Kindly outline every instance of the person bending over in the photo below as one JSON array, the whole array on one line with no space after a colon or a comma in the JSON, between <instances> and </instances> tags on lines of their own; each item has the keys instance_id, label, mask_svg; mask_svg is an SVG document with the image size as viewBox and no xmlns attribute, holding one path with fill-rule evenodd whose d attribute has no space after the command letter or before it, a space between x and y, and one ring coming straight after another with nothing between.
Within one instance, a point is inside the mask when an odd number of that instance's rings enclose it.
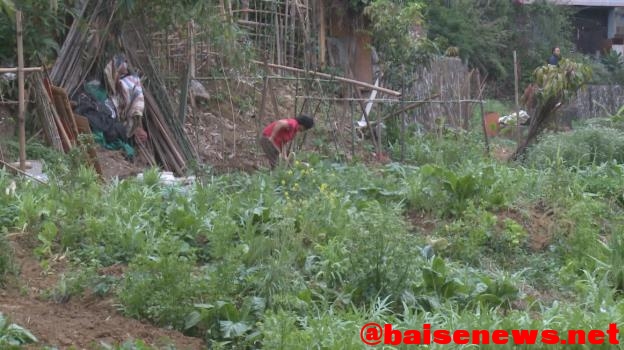
<instances>
[{"instance_id":1,"label":"person bending over","mask_svg":"<svg viewBox=\"0 0 624 350\"><path fill-rule=\"evenodd\" d=\"M289 118L277 120L272 122L265 127L260 138L260 144L265 154L269 161L271 169L275 168L281 156L285 161L288 157L286 146L294 139L298 132L302 132L311 129L314 125L314 119L306 115L301 115L295 118Z\"/></svg>"}]
</instances>

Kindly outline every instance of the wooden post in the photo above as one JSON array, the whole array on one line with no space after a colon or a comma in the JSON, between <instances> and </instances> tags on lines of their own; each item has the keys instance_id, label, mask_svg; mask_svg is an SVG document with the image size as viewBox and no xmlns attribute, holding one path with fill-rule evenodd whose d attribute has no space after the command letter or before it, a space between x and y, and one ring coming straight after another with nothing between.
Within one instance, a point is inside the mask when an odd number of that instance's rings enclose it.
<instances>
[{"instance_id":1,"label":"wooden post","mask_svg":"<svg viewBox=\"0 0 624 350\"><path fill-rule=\"evenodd\" d=\"M400 159L402 163L404 161L405 147L405 111L401 115L401 119L400 124L401 122L400 137ZM406 81L405 83L406 77L405 66L403 63L401 66L402 79L401 86L401 95L400 100L404 100L405 93L406 87Z\"/></svg>"},{"instance_id":2,"label":"wooden post","mask_svg":"<svg viewBox=\"0 0 624 350\"><path fill-rule=\"evenodd\" d=\"M323 0L319 0L319 20L320 24L319 33L319 58L318 62L320 67L324 67L326 62L325 63L326 38L325 34L326 30L325 25L324 2Z\"/></svg>"},{"instance_id":3,"label":"wooden post","mask_svg":"<svg viewBox=\"0 0 624 350\"><path fill-rule=\"evenodd\" d=\"M22 28L22 12L18 10L16 13L17 48L18 69L17 71L18 83L18 113L19 135L19 147L20 169L21 171L25 171L26 152L25 137L25 113L24 68L23 48L22 35L23 35Z\"/></svg>"},{"instance_id":4,"label":"wooden post","mask_svg":"<svg viewBox=\"0 0 624 350\"><path fill-rule=\"evenodd\" d=\"M268 55L269 54L265 53L264 62L265 66L263 79L264 81L261 99L260 109L259 114L256 119L257 119L260 124L263 122L263 118L265 118L266 103L266 99L268 91L269 86L268 85L269 80L268 75L269 71L268 66Z\"/></svg>"},{"instance_id":5,"label":"wooden post","mask_svg":"<svg viewBox=\"0 0 624 350\"><path fill-rule=\"evenodd\" d=\"M276 57L276 61L278 65L282 65L282 57L281 40L280 36L281 32L281 25L279 16L279 12L275 5L273 9L274 12L275 37L276 53L275 51Z\"/></svg>"},{"instance_id":6,"label":"wooden post","mask_svg":"<svg viewBox=\"0 0 624 350\"><path fill-rule=\"evenodd\" d=\"M518 75L518 69L517 54L516 50L513 51L514 65L514 78L515 92L516 126L516 131L519 143L521 136L519 125L519 90L518 86L519 82Z\"/></svg>"},{"instance_id":7,"label":"wooden post","mask_svg":"<svg viewBox=\"0 0 624 350\"><path fill-rule=\"evenodd\" d=\"M196 50L194 40L195 31L194 20L190 20L188 27L189 43L188 41L189 47L189 60L190 80L194 80L196 76ZM196 109L195 96L192 88L190 94L192 111L193 115Z\"/></svg>"},{"instance_id":8,"label":"wooden post","mask_svg":"<svg viewBox=\"0 0 624 350\"><path fill-rule=\"evenodd\" d=\"M352 161L355 157L355 130L354 109L354 105L353 100L349 101L350 111L350 115L351 135L351 159ZM356 86L350 85L351 92L350 96L354 96L354 94L353 90Z\"/></svg>"},{"instance_id":9,"label":"wooden post","mask_svg":"<svg viewBox=\"0 0 624 350\"><path fill-rule=\"evenodd\" d=\"M484 134L486 149L486 150L488 156L490 155L489 138L488 140L487 129L485 119L484 109L483 105L483 101L481 101L480 104L480 110L482 118L482 123Z\"/></svg>"}]
</instances>

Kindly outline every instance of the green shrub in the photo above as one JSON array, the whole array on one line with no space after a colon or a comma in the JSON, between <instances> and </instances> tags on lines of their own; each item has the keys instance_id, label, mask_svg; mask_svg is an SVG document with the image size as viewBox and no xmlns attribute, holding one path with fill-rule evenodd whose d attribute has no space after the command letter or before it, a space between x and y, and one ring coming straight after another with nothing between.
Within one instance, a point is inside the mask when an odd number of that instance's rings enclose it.
<instances>
[{"instance_id":1,"label":"green shrub","mask_svg":"<svg viewBox=\"0 0 624 350\"><path fill-rule=\"evenodd\" d=\"M6 279L9 274L13 274L15 271L15 267L13 263L13 258L12 249L10 245L5 236L6 234L0 231L0 286L2 286L6 283Z\"/></svg>"},{"instance_id":2,"label":"green shrub","mask_svg":"<svg viewBox=\"0 0 624 350\"><path fill-rule=\"evenodd\" d=\"M624 163L624 136L620 131L609 128L598 127L596 128L585 128L574 131L569 134L552 134L546 136L529 151L526 162L528 165L541 169L549 168L556 164L567 167L575 166L582 167L588 166L594 164L600 164L614 160L620 163Z\"/></svg>"},{"instance_id":3,"label":"green shrub","mask_svg":"<svg viewBox=\"0 0 624 350\"><path fill-rule=\"evenodd\" d=\"M149 320L160 326L170 326L176 329L184 329L186 316L193 310L193 303L198 300L202 290L202 284L193 274L192 266L190 262L174 256L164 256L160 257L148 256L140 256L130 265L127 276L121 284L118 296L121 302L124 314L131 317Z\"/></svg>"},{"instance_id":4,"label":"green shrub","mask_svg":"<svg viewBox=\"0 0 624 350\"><path fill-rule=\"evenodd\" d=\"M429 133L428 134L411 136L406 138L405 143L405 162L409 164L415 164L420 165L429 164L444 165L453 168L460 167L467 161L477 162L483 159L485 152L484 146L481 139L477 140L473 134L459 133L450 133L439 136ZM400 159L401 144L397 143L391 146L392 157L395 159Z\"/></svg>"}]
</instances>

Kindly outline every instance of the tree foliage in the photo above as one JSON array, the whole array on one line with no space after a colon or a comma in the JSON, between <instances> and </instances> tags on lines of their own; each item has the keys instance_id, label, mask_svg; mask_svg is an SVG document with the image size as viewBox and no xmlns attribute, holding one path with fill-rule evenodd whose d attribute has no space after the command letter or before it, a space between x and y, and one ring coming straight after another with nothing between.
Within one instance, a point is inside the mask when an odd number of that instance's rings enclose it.
<instances>
[{"instance_id":1,"label":"tree foliage","mask_svg":"<svg viewBox=\"0 0 624 350\"><path fill-rule=\"evenodd\" d=\"M16 37L15 10L22 10L24 56L26 65L37 65L41 63L40 58L44 60L54 55L59 47L58 41L64 33L66 28L63 21L64 15L69 8L65 2L61 1L23 0L14 3L8 0L0 0L0 35L3 39L3 45L0 45L0 60L9 64L17 64L16 49L17 44Z\"/></svg>"},{"instance_id":2,"label":"tree foliage","mask_svg":"<svg viewBox=\"0 0 624 350\"><path fill-rule=\"evenodd\" d=\"M498 88L507 88L509 92L513 86L513 53L515 49L521 66L520 71L525 82L531 79L530 73L536 67L544 64L553 46L560 46L563 52L572 46L569 38L571 33L570 19L571 11L565 7L549 4L544 1L537 1L531 4L519 4L509 1L467 0L435 0L428 3L424 12L424 17L428 30L429 39L442 43L442 49L451 46L458 47L460 56L470 65L479 69L499 84Z\"/></svg>"},{"instance_id":3,"label":"tree foliage","mask_svg":"<svg viewBox=\"0 0 624 350\"><path fill-rule=\"evenodd\" d=\"M222 6L222 2L217 0L183 0L174 2L166 0L121 0L118 4L121 15L118 19L120 25L137 22L149 27L152 31L176 30L184 28L192 19L197 27L208 29L196 34L198 40L204 40L209 43L227 59L229 63L236 63L241 64L241 60L248 52L247 41L241 40L243 33L234 21L230 19Z\"/></svg>"},{"instance_id":4,"label":"tree foliage","mask_svg":"<svg viewBox=\"0 0 624 350\"><path fill-rule=\"evenodd\" d=\"M506 2L500 1L487 1L459 0L451 2L440 0L435 0L428 4L425 12L428 29L428 34L431 39L438 39L450 46L455 46L459 48L460 56L476 67L491 74L504 78L508 75L509 71L503 61L502 54L507 50L507 44L511 38L511 32L506 22L511 11L510 5Z\"/></svg>"},{"instance_id":5,"label":"tree foliage","mask_svg":"<svg viewBox=\"0 0 624 350\"><path fill-rule=\"evenodd\" d=\"M392 82L402 78L404 70L426 63L431 53L435 51L435 45L424 37L419 36L419 32L424 25L423 20L423 2L415 0L400 1L384 0L375 0L365 8L363 13L371 20L373 43L382 57L383 70L386 74L386 79Z\"/></svg>"},{"instance_id":6,"label":"tree foliage","mask_svg":"<svg viewBox=\"0 0 624 350\"><path fill-rule=\"evenodd\" d=\"M566 59L562 59L558 66L550 65L544 65L537 68L533 73L534 79L536 106L532 113L532 117L528 134L526 140L519 145L511 159L517 159L524 154L528 145L532 143L546 127L549 122L553 120L556 110L573 96L586 84L591 81L592 75L592 71L589 66Z\"/></svg>"}]
</instances>

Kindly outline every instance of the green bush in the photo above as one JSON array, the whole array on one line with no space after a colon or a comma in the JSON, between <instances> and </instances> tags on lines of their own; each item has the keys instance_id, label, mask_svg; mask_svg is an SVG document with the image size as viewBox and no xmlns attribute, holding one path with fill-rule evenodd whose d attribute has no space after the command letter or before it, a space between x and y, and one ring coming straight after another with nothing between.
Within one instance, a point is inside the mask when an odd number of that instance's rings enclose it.
<instances>
[{"instance_id":1,"label":"green bush","mask_svg":"<svg viewBox=\"0 0 624 350\"><path fill-rule=\"evenodd\" d=\"M180 330L184 329L186 316L193 310L193 303L197 301L202 291L202 284L197 278L193 277L193 270L190 262L174 256L140 256L131 264L126 277L121 284L118 295L122 305L124 314L131 317L148 320L162 326L169 326Z\"/></svg>"},{"instance_id":2,"label":"green bush","mask_svg":"<svg viewBox=\"0 0 624 350\"><path fill-rule=\"evenodd\" d=\"M547 135L529 151L527 155L526 164L539 169L544 169L552 167L554 165L568 167L585 167L593 164L598 165L615 160L619 163L624 163L624 136L619 130L603 127L597 127L595 128L585 128L574 131L568 134L553 134Z\"/></svg>"},{"instance_id":3,"label":"green bush","mask_svg":"<svg viewBox=\"0 0 624 350\"><path fill-rule=\"evenodd\" d=\"M0 286L2 286L6 283L6 279L8 275L15 272L15 267L13 264L13 259L12 250L10 245L6 238L4 233L0 231Z\"/></svg>"}]
</instances>

